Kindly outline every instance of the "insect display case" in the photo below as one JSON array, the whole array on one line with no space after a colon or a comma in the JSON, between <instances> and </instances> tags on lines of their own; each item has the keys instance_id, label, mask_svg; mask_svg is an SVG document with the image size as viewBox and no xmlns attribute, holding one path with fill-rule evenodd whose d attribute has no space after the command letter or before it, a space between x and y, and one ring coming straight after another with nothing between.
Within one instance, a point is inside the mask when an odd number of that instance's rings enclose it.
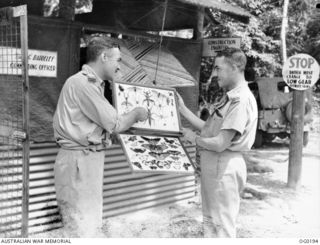
<instances>
[{"instance_id":1,"label":"insect display case","mask_svg":"<svg viewBox=\"0 0 320 245\"><path fill-rule=\"evenodd\" d=\"M131 133L119 134L119 139L131 168L134 171L142 172L181 173L185 174L187 173L194 174L194 168L192 162L179 138L181 135L181 126L179 113L177 109L177 102L175 94L175 89L169 88L161 88L153 86L148 86L129 83L113 83L113 94L116 109L120 115L128 112L137 107L144 107L148 113L148 117L146 121L135 123L131 129Z\"/></svg>"},{"instance_id":2,"label":"insect display case","mask_svg":"<svg viewBox=\"0 0 320 245\"><path fill-rule=\"evenodd\" d=\"M114 96L115 106L119 114L127 113L136 107L144 107L148 113L148 119L143 122L139 122L133 125L134 129L144 130L150 132L155 132L161 131L162 133L179 134L181 127L179 114L177 108L177 103L175 95L175 90L171 88L161 88L149 86L143 86L135 84L123 83L114 83Z\"/></svg>"}]
</instances>

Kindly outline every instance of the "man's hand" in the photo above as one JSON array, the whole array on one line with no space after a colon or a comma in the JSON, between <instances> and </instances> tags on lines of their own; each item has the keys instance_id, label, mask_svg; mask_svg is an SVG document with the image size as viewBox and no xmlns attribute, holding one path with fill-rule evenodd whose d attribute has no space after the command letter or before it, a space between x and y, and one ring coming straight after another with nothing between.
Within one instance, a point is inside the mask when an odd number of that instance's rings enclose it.
<instances>
[{"instance_id":1,"label":"man's hand","mask_svg":"<svg viewBox=\"0 0 320 245\"><path fill-rule=\"evenodd\" d=\"M178 100L178 104L179 110L180 112L185 109L185 105L183 100L181 96L177 91L176 94Z\"/></svg>"},{"instance_id":2,"label":"man's hand","mask_svg":"<svg viewBox=\"0 0 320 245\"><path fill-rule=\"evenodd\" d=\"M143 121L147 120L148 116L148 113L146 109L142 107L137 107L134 109L132 110L136 112L135 113L136 117L135 118L137 122L139 121Z\"/></svg>"},{"instance_id":3,"label":"man's hand","mask_svg":"<svg viewBox=\"0 0 320 245\"><path fill-rule=\"evenodd\" d=\"M195 140L198 135L193 131L192 130L187 128L183 128L182 130L183 136L183 140L185 140L191 143L191 144L195 144L196 143Z\"/></svg>"}]
</instances>

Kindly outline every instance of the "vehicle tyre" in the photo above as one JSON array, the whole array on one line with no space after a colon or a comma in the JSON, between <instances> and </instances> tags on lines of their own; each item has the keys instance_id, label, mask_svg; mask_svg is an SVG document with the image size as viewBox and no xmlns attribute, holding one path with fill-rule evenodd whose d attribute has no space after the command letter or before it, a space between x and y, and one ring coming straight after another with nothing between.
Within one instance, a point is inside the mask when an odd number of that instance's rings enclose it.
<instances>
[{"instance_id":1,"label":"vehicle tyre","mask_svg":"<svg viewBox=\"0 0 320 245\"><path fill-rule=\"evenodd\" d=\"M269 142L271 142L276 138L276 134L270 133L264 133L263 135L265 140Z\"/></svg>"},{"instance_id":2,"label":"vehicle tyre","mask_svg":"<svg viewBox=\"0 0 320 245\"><path fill-rule=\"evenodd\" d=\"M312 107L310 103L311 102L305 102L305 107L304 122L307 123L311 121L312 117L311 112L312 114ZM292 101L290 101L286 107L286 117L289 122L291 122L292 116Z\"/></svg>"},{"instance_id":3,"label":"vehicle tyre","mask_svg":"<svg viewBox=\"0 0 320 245\"><path fill-rule=\"evenodd\" d=\"M263 139L263 131L259 130L258 131L257 129L256 134L255 140L253 146L255 148L260 148L262 145L264 140Z\"/></svg>"}]
</instances>

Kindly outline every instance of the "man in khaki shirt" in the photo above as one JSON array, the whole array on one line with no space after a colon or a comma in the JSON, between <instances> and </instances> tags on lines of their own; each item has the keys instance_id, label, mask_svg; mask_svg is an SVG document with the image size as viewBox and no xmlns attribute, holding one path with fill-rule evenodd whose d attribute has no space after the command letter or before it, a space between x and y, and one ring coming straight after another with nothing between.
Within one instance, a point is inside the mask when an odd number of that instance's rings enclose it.
<instances>
[{"instance_id":1,"label":"man in khaki shirt","mask_svg":"<svg viewBox=\"0 0 320 245\"><path fill-rule=\"evenodd\" d=\"M109 40L95 37L91 40L87 48L87 64L83 66L81 71L67 79L61 91L53 121L54 135L57 142L61 148L57 156L54 169L56 194L59 208L62 216L64 227L68 237L74 236L89 237L100 236L100 231L102 224L103 200L102 194L105 150L110 143L110 134L124 131L137 121L143 121L147 119L147 112L144 108L139 107L124 115L119 115L115 109L104 96L105 80L113 81L120 73L119 63L121 59L120 47Z\"/></svg>"},{"instance_id":2,"label":"man in khaki shirt","mask_svg":"<svg viewBox=\"0 0 320 245\"><path fill-rule=\"evenodd\" d=\"M225 90L226 94L215 108L213 113L205 122L193 114L185 105L181 97L179 96L179 105L180 113L197 129L201 131L199 136L189 129L184 129L184 137L189 141L196 144L200 149L201 181L201 191L204 233L204 237L236 237L236 219L239 211L240 203L240 194L246 181L246 165L241 153L250 150L254 142L258 114L256 101L247 84L244 77L244 71L246 64L246 58L244 54L241 50L232 48L220 52L216 58L212 74L218 78L219 86Z\"/></svg>"}]
</instances>

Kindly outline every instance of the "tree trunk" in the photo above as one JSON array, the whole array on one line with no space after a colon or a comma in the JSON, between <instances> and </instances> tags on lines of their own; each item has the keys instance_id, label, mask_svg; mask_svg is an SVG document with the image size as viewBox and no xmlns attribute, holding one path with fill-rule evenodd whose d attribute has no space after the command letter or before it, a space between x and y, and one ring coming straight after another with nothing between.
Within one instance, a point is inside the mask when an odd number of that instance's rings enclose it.
<instances>
[{"instance_id":1,"label":"tree trunk","mask_svg":"<svg viewBox=\"0 0 320 245\"><path fill-rule=\"evenodd\" d=\"M282 21L281 32L281 45L282 57L283 65L286 61L287 57L286 38L286 30L288 25L288 21L287 14L288 10L289 0L284 0L283 13Z\"/></svg>"},{"instance_id":2,"label":"tree trunk","mask_svg":"<svg viewBox=\"0 0 320 245\"><path fill-rule=\"evenodd\" d=\"M61 18L67 20L74 21L75 15L75 4L76 0L60 0L59 3L59 18Z\"/></svg>"}]
</instances>

